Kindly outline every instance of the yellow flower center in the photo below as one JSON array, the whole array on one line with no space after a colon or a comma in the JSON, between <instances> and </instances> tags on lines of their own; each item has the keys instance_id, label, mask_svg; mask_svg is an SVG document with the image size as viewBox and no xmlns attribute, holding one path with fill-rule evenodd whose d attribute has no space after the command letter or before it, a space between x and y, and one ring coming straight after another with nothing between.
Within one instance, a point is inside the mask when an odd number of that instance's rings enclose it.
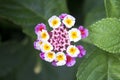
<instances>
[{"instance_id":1,"label":"yellow flower center","mask_svg":"<svg viewBox=\"0 0 120 80\"><path fill-rule=\"evenodd\" d=\"M76 50L76 48L72 47L73 48L69 48L71 49L69 50L71 54L75 54Z\"/></svg>"},{"instance_id":2,"label":"yellow flower center","mask_svg":"<svg viewBox=\"0 0 120 80\"><path fill-rule=\"evenodd\" d=\"M41 38L46 38L47 36L47 35L44 31L41 35Z\"/></svg>"},{"instance_id":3,"label":"yellow flower center","mask_svg":"<svg viewBox=\"0 0 120 80\"><path fill-rule=\"evenodd\" d=\"M58 24L58 20L56 19L55 18L52 22L53 27L54 26Z\"/></svg>"},{"instance_id":4,"label":"yellow flower center","mask_svg":"<svg viewBox=\"0 0 120 80\"><path fill-rule=\"evenodd\" d=\"M57 58L58 61L60 61L64 60L64 56L62 55L58 55Z\"/></svg>"},{"instance_id":5,"label":"yellow flower center","mask_svg":"<svg viewBox=\"0 0 120 80\"><path fill-rule=\"evenodd\" d=\"M44 47L45 50L50 50L50 46L47 44L45 44Z\"/></svg>"},{"instance_id":6,"label":"yellow flower center","mask_svg":"<svg viewBox=\"0 0 120 80\"><path fill-rule=\"evenodd\" d=\"M47 56L49 56L47 57L52 59L54 55L53 54L52 52L49 52Z\"/></svg>"},{"instance_id":7,"label":"yellow flower center","mask_svg":"<svg viewBox=\"0 0 120 80\"><path fill-rule=\"evenodd\" d=\"M39 43L41 46L42 42L42 41L40 41Z\"/></svg>"},{"instance_id":8,"label":"yellow flower center","mask_svg":"<svg viewBox=\"0 0 120 80\"><path fill-rule=\"evenodd\" d=\"M68 18L67 20L66 18L66 22L69 26L70 25L72 24L72 20Z\"/></svg>"},{"instance_id":9,"label":"yellow flower center","mask_svg":"<svg viewBox=\"0 0 120 80\"><path fill-rule=\"evenodd\" d=\"M78 37L77 34L77 32L72 32L71 35L72 38L75 39Z\"/></svg>"}]
</instances>

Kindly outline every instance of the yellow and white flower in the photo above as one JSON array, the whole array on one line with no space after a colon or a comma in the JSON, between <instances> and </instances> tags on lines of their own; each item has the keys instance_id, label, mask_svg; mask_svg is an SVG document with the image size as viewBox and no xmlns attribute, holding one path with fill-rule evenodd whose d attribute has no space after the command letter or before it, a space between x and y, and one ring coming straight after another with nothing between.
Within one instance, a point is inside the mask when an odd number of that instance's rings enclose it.
<instances>
[{"instance_id":1,"label":"yellow and white flower","mask_svg":"<svg viewBox=\"0 0 120 80\"><path fill-rule=\"evenodd\" d=\"M76 46L71 45L67 47L67 52L69 56L73 57L77 57L80 52Z\"/></svg>"},{"instance_id":2,"label":"yellow and white flower","mask_svg":"<svg viewBox=\"0 0 120 80\"><path fill-rule=\"evenodd\" d=\"M40 40L36 40L34 43L34 48L38 50L41 50L41 46L43 42Z\"/></svg>"},{"instance_id":3,"label":"yellow and white flower","mask_svg":"<svg viewBox=\"0 0 120 80\"><path fill-rule=\"evenodd\" d=\"M66 55L62 52L58 52L56 55L56 59L54 60L58 63L56 63L57 66L61 66L66 64Z\"/></svg>"},{"instance_id":4,"label":"yellow and white flower","mask_svg":"<svg viewBox=\"0 0 120 80\"><path fill-rule=\"evenodd\" d=\"M67 28L72 28L70 27L74 26L75 22L75 18L73 16L69 15L65 16L65 17L62 22L64 23Z\"/></svg>"},{"instance_id":5,"label":"yellow and white flower","mask_svg":"<svg viewBox=\"0 0 120 80\"><path fill-rule=\"evenodd\" d=\"M56 57L55 52L51 51L44 54L45 60L45 61L52 62Z\"/></svg>"},{"instance_id":6,"label":"yellow and white flower","mask_svg":"<svg viewBox=\"0 0 120 80\"><path fill-rule=\"evenodd\" d=\"M40 32L38 32L38 39L43 41L47 41L50 37L47 31L48 30L43 30Z\"/></svg>"},{"instance_id":7,"label":"yellow and white flower","mask_svg":"<svg viewBox=\"0 0 120 80\"><path fill-rule=\"evenodd\" d=\"M51 52L49 51L53 50L53 46L48 42L44 42L43 44L42 42L41 48L42 52Z\"/></svg>"},{"instance_id":8,"label":"yellow and white flower","mask_svg":"<svg viewBox=\"0 0 120 80\"><path fill-rule=\"evenodd\" d=\"M49 18L48 22L50 26L50 27L54 28L58 28L61 24L61 22L60 18L56 16L51 16L53 17Z\"/></svg>"},{"instance_id":9,"label":"yellow and white flower","mask_svg":"<svg viewBox=\"0 0 120 80\"><path fill-rule=\"evenodd\" d=\"M81 38L81 34L79 30L75 28L71 28L73 29L69 30L69 33L68 31L70 41L72 41L76 42L80 40Z\"/></svg>"}]
</instances>

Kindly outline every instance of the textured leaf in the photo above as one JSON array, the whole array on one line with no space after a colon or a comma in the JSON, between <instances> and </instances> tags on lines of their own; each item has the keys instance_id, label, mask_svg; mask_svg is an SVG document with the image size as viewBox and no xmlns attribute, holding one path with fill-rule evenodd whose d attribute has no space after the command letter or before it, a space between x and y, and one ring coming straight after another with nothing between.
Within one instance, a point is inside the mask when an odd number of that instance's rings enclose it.
<instances>
[{"instance_id":1,"label":"textured leaf","mask_svg":"<svg viewBox=\"0 0 120 80\"><path fill-rule=\"evenodd\" d=\"M120 20L115 18L105 18L107 19L103 19L99 21L94 24L89 28L90 36L88 37L92 42L94 44L100 48L109 52L114 53L120 53L120 34L119 36L120 32Z\"/></svg>"},{"instance_id":2,"label":"textured leaf","mask_svg":"<svg viewBox=\"0 0 120 80\"><path fill-rule=\"evenodd\" d=\"M0 48L0 76L4 76L13 71L13 69L17 68L18 66L22 64L29 54L33 53L32 49L33 50L32 48L31 50L31 45L27 43L29 43L29 42L25 40L26 41L20 42L14 41L4 42L6 43L1 43Z\"/></svg>"},{"instance_id":3,"label":"textured leaf","mask_svg":"<svg viewBox=\"0 0 120 80\"><path fill-rule=\"evenodd\" d=\"M120 60L115 57L111 55L108 55L107 52L101 50L97 48L92 49L94 50L89 57L84 59L80 65L78 69L77 76L77 80L119 80L120 78L120 67L119 69L120 65ZM89 55L89 52L88 53Z\"/></svg>"},{"instance_id":4,"label":"textured leaf","mask_svg":"<svg viewBox=\"0 0 120 80\"><path fill-rule=\"evenodd\" d=\"M15 24L20 25L23 27L23 31L32 37L35 38L34 30L34 26L39 23L42 22L47 23L48 18L52 16L53 15L57 15L63 12L67 12L66 5L66 1L64 0L49 0L51 1L47 0L0 0L0 16L9 20L13 21Z\"/></svg>"},{"instance_id":5,"label":"textured leaf","mask_svg":"<svg viewBox=\"0 0 120 80\"><path fill-rule=\"evenodd\" d=\"M113 17L120 18L120 0L104 0L105 3L106 13L108 17Z\"/></svg>"}]
</instances>

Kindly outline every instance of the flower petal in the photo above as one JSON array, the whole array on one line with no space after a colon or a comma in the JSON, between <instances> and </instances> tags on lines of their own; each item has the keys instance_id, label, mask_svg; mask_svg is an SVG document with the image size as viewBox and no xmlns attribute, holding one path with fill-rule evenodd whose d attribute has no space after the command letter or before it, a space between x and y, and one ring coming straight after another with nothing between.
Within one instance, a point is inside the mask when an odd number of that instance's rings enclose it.
<instances>
[{"instance_id":1,"label":"flower petal","mask_svg":"<svg viewBox=\"0 0 120 80\"><path fill-rule=\"evenodd\" d=\"M62 66L66 64L66 55L62 52L58 52L57 54L56 52L56 57L55 62L56 60L56 66Z\"/></svg>"},{"instance_id":2,"label":"flower petal","mask_svg":"<svg viewBox=\"0 0 120 80\"><path fill-rule=\"evenodd\" d=\"M67 67L71 67L75 65L76 61L75 58L71 57L68 55L67 56L67 60L66 65Z\"/></svg>"},{"instance_id":3,"label":"flower petal","mask_svg":"<svg viewBox=\"0 0 120 80\"><path fill-rule=\"evenodd\" d=\"M56 57L55 52L51 51L49 52L48 52L44 54L45 60L45 61L50 62L52 62Z\"/></svg>"},{"instance_id":4,"label":"flower petal","mask_svg":"<svg viewBox=\"0 0 120 80\"><path fill-rule=\"evenodd\" d=\"M75 28L71 28L73 29L69 30L69 33L68 31L70 41L72 41L76 42L80 40L81 38L81 34L79 30Z\"/></svg>"},{"instance_id":5,"label":"flower petal","mask_svg":"<svg viewBox=\"0 0 120 80\"><path fill-rule=\"evenodd\" d=\"M73 16L69 15L68 15L64 17L63 21L62 21L64 25L68 28L72 28L70 27L74 26L75 22L75 18Z\"/></svg>"},{"instance_id":6,"label":"flower petal","mask_svg":"<svg viewBox=\"0 0 120 80\"><path fill-rule=\"evenodd\" d=\"M56 63L58 62L54 61L52 63L53 66L57 66Z\"/></svg>"},{"instance_id":7,"label":"flower petal","mask_svg":"<svg viewBox=\"0 0 120 80\"><path fill-rule=\"evenodd\" d=\"M42 60L44 60L45 57L43 52L42 51L39 55Z\"/></svg>"},{"instance_id":8,"label":"flower petal","mask_svg":"<svg viewBox=\"0 0 120 80\"><path fill-rule=\"evenodd\" d=\"M48 30L42 30L42 31L37 33L37 35L38 39L44 41L42 42L47 41L48 41L50 37L48 32L46 31Z\"/></svg>"},{"instance_id":9,"label":"flower petal","mask_svg":"<svg viewBox=\"0 0 120 80\"><path fill-rule=\"evenodd\" d=\"M41 24L37 24L35 28L35 32L37 35L38 32L44 30L42 29L46 29L46 25L43 23L39 23Z\"/></svg>"},{"instance_id":10,"label":"flower petal","mask_svg":"<svg viewBox=\"0 0 120 80\"><path fill-rule=\"evenodd\" d=\"M60 18L56 16L51 16L53 17L49 18L48 22L50 26L50 27L54 28L58 28L61 24Z\"/></svg>"},{"instance_id":11,"label":"flower petal","mask_svg":"<svg viewBox=\"0 0 120 80\"><path fill-rule=\"evenodd\" d=\"M61 19L63 19L69 14L63 13L58 17Z\"/></svg>"},{"instance_id":12,"label":"flower petal","mask_svg":"<svg viewBox=\"0 0 120 80\"><path fill-rule=\"evenodd\" d=\"M78 48L80 52L78 56L80 58L82 58L84 55L85 57L86 51L83 46L79 45L76 47Z\"/></svg>"},{"instance_id":13,"label":"flower petal","mask_svg":"<svg viewBox=\"0 0 120 80\"><path fill-rule=\"evenodd\" d=\"M71 45L67 47L67 52L66 50L67 54L68 55L72 57L77 57L80 52L76 46Z\"/></svg>"},{"instance_id":14,"label":"flower petal","mask_svg":"<svg viewBox=\"0 0 120 80\"><path fill-rule=\"evenodd\" d=\"M41 50L42 41L38 40L37 40L35 41L34 42L34 48L38 50Z\"/></svg>"},{"instance_id":15,"label":"flower petal","mask_svg":"<svg viewBox=\"0 0 120 80\"><path fill-rule=\"evenodd\" d=\"M43 42L43 45L42 43L41 48L42 52L48 52L52 50L53 50L53 46L48 42Z\"/></svg>"},{"instance_id":16,"label":"flower petal","mask_svg":"<svg viewBox=\"0 0 120 80\"><path fill-rule=\"evenodd\" d=\"M87 37L88 37L89 31L88 33L88 29L84 28L83 26L79 26L79 29L81 33L81 35L83 39Z\"/></svg>"}]
</instances>

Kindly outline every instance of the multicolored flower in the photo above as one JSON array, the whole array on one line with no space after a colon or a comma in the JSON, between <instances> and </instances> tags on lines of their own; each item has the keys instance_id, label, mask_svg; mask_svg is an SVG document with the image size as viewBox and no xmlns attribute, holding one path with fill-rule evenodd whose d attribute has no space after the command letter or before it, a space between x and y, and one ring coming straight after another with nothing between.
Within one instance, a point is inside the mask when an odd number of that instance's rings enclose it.
<instances>
[{"instance_id":1,"label":"multicolored flower","mask_svg":"<svg viewBox=\"0 0 120 80\"><path fill-rule=\"evenodd\" d=\"M37 24L35 28L35 32L36 34L44 29L45 30L46 29L46 25L43 23L39 23L41 24Z\"/></svg>"},{"instance_id":2,"label":"multicolored flower","mask_svg":"<svg viewBox=\"0 0 120 80\"><path fill-rule=\"evenodd\" d=\"M44 55L44 57L45 61L52 62L56 57L55 52L51 51L50 52L46 52Z\"/></svg>"},{"instance_id":3,"label":"multicolored flower","mask_svg":"<svg viewBox=\"0 0 120 80\"><path fill-rule=\"evenodd\" d=\"M73 57L77 57L80 52L76 46L71 45L67 47L67 51L65 52L67 52L69 56Z\"/></svg>"},{"instance_id":4,"label":"multicolored flower","mask_svg":"<svg viewBox=\"0 0 120 80\"><path fill-rule=\"evenodd\" d=\"M79 26L79 29L81 33L81 36L83 39L89 36L87 35L89 34L88 31L89 30L83 27L83 26Z\"/></svg>"},{"instance_id":5,"label":"multicolored flower","mask_svg":"<svg viewBox=\"0 0 120 80\"><path fill-rule=\"evenodd\" d=\"M43 42L40 40L36 40L34 43L34 48L38 50L41 50L41 46Z\"/></svg>"},{"instance_id":6,"label":"multicolored flower","mask_svg":"<svg viewBox=\"0 0 120 80\"><path fill-rule=\"evenodd\" d=\"M81 35L80 31L76 28L72 28L71 30L69 30L68 34L69 32L69 37L70 41L72 41L76 42L80 40L81 39Z\"/></svg>"},{"instance_id":7,"label":"multicolored flower","mask_svg":"<svg viewBox=\"0 0 120 80\"><path fill-rule=\"evenodd\" d=\"M44 52L48 52L53 50L53 46L48 42L43 42L41 46L41 51Z\"/></svg>"},{"instance_id":8,"label":"multicolored flower","mask_svg":"<svg viewBox=\"0 0 120 80\"><path fill-rule=\"evenodd\" d=\"M66 54L65 56L64 52L58 52L57 54L56 52L56 56L55 63L56 61L56 66L62 66L66 64Z\"/></svg>"},{"instance_id":9,"label":"multicolored flower","mask_svg":"<svg viewBox=\"0 0 120 80\"><path fill-rule=\"evenodd\" d=\"M76 64L76 59L75 58L68 55L66 55L67 61L66 62L66 66L69 67L74 66L75 62Z\"/></svg>"},{"instance_id":10,"label":"multicolored flower","mask_svg":"<svg viewBox=\"0 0 120 80\"><path fill-rule=\"evenodd\" d=\"M66 15L63 20L64 21L62 21L64 25L68 28L72 28L70 27L74 26L75 22L75 18L74 17L70 15Z\"/></svg>"},{"instance_id":11,"label":"multicolored flower","mask_svg":"<svg viewBox=\"0 0 120 80\"><path fill-rule=\"evenodd\" d=\"M86 53L86 51L82 45L76 45L73 43L77 42L82 39L86 38L88 35L88 30L82 26L79 26L79 28L72 28L75 24L75 18L72 16L68 14L64 13L59 16L59 17L55 15L51 17L48 19L48 23L51 28L53 28L53 30L49 32L46 29L46 25L43 23L38 24L35 28L35 32L37 35L37 39L34 43L34 48L41 51L41 53L39 55L41 59L46 61L52 63L52 65L57 66L61 66L66 65L68 67L74 66L76 62L76 58L79 57L77 58L82 58Z\"/></svg>"},{"instance_id":12,"label":"multicolored flower","mask_svg":"<svg viewBox=\"0 0 120 80\"><path fill-rule=\"evenodd\" d=\"M50 37L48 32L46 31L48 30L43 30L37 33L38 37L38 40L44 41L48 41Z\"/></svg>"},{"instance_id":13,"label":"multicolored flower","mask_svg":"<svg viewBox=\"0 0 120 80\"><path fill-rule=\"evenodd\" d=\"M48 22L50 26L50 27L54 28L58 28L59 27L61 23L60 18L56 16L52 16L48 21Z\"/></svg>"}]
</instances>

